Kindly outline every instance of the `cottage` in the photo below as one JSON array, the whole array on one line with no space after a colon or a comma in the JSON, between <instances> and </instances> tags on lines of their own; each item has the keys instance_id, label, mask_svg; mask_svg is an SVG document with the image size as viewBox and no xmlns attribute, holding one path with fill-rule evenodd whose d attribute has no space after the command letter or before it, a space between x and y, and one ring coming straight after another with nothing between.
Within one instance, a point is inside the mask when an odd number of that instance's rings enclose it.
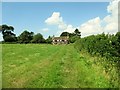
<instances>
[{"instance_id":1,"label":"cottage","mask_svg":"<svg viewBox=\"0 0 120 90\"><path fill-rule=\"evenodd\" d=\"M69 42L69 37L63 36L65 37L61 36L63 37L53 37L52 39L52 43L53 45L58 44L68 44Z\"/></svg>"}]
</instances>

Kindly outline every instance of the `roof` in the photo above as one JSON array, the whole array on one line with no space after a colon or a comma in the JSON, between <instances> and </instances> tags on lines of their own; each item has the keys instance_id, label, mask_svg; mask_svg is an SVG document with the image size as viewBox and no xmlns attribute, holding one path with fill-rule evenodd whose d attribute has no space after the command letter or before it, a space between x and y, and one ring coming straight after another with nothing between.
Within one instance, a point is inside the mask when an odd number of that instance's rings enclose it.
<instances>
[{"instance_id":1,"label":"roof","mask_svg":"<svg viewBox=\"0 0 120 90\"><path fill-rule=\"evenodd\" d=\"M51 39L56 39L56 40L60 39L64 40L68 40L68 37L64 36L60 37L54 37Z\"/></svg>"}]
</instances>

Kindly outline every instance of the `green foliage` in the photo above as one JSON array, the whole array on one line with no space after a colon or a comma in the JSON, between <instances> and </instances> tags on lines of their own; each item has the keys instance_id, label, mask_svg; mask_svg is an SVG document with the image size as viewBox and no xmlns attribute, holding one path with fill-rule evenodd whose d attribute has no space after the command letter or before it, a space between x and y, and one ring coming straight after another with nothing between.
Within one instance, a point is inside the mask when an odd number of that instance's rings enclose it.
<instances>
[{"instance_id":1,"label":"green foliage","mask_svg":"<svg viewBox=\"0 0 120 90\"><path fill-rule=\"evenodd\" d=\"M80 39L81 33L78 29L75 29L74 33L70 33L69 35L69 39L70 43L74 43L76 41Z\"/></svg>"},{"instance_id":2,"label":"green foliage","mask_svg":"<svg viewBox=\"0 0 120 90\"><path fill-rule=\"evenodd\" d=\"M44 43L45 41L42 35L43 34L37 33L39 34L34 35L32 41L30 42L35 43Z\"/></svg>"},{"instance_id":3,"label":"green foliage","mask_svg":"<svg viewBox=\"0 0 120 90\"><path fill-rule=\"evenodd\" d=\"M17 40L16 35L12 32L14 31L14 27L13 26L3 25L1 26L0 27L0 32L2 32L3 36L4 42L16 42Z\"/></svg>"},{"instance_id":4,"label":"green foliage","mask_svg":"<svg viewBox=\"0 0 120 90\"><path fill-rule=\"evenodd\" d=\"M80 37L78 36L74 36L69 38L70 43L74 43L76 41L80 39Z\"/></svg>"},{"instance_id":5,"label":"green foliage","mask_svg":"<svg viewBox=\"0 0 120 90\"><path fill-rule=\"evenodd\" d=\"M21 43L30 43L30 42L33 38L34 33L32 32L30 32L26 30L24 31L19 35L21 36L18 36L18 42Z\"/></svg>"},{"instance_id":6,"label":"green foliage","mask_svg":"<svg viewBox=\"0 0 120 90\"><path fill-rule=\"evenodd\" d=\"M80 37L81 36L81 32L77 29L76 28L74 32L75 34L75 35Z\"/></svg>"},{"instance_id":7,"label":"green foliage","mask_svg":"<svg viewBox=\"0 0 120 90\"><path fill-rule=\"evenodd\" d=\"M73 43L79 39L80 39L81 35L81 33L78 29L74 29L76 30L72 33L67 32L63 32L60 36L69 36L69 42L72 43Z\"/></svg>"},{"instance_id":8,"label":"green foliage","mask_svg":"<svg viewBox=\"0 0 120 90\"><path fill-rule=\"evenodd\" d=\"M76 46L77 46L79 50L85 49L87 51L91 54L95 54L98 53L102 56L107 57L113 56L111 57L115 56L113 57L119 57L120 55L119 50L118 52L119 46L120 44L118 40L119 40L119 34L118 36L119 31L116 35L111 35L109 34L105 35L104 33L96 35L97 36L93 35L80 39L77 43L76 41Z\"/></svg>"},{"instance_id":9,"label":"green foliage","mask_svg":"<svg viewBox=\"0 0 120 90\"><path fill-rule=\"evenodd\" d=\"M107 59L103 60L97 60L97 63L101 63L105 69L106 73L110 73L112 69L113 71L115 68L116 73L117 73L119 74L115 74L113 78L111 73L111 81L109 82L114 82L114 80L118 80L119 78L120 70L119 72L120 68L120 65L119 67L120 63L120 33L119 31L116 35L104 34L104 33L96 35L92 35L84 38L79 39L81 40L76 41L75 45L75 49L76 48L81 51L85 50L86 51L92 55L98 55Z\"/></svg>"},{"instance_id":10,"label":"green foliage","mask_svg":"<svg viewBox=\"0 0 120 90\"><path fill-rule=\"evenodd\" d=\"M13 34L9 35L7 35L3 36L5 42L16 42L17 41L17 37Z\"/></svg>"},{"instance_id":11,"label":"green foliage","mask_svg":"<svg viewBox=\"0 0 120 90\"><path fill-rule=\"evenodd\" d=\"M61 33L60 37L63 36L69 36L70 33L68 32L62 32L62 35Z\"/></svg>"},{"instance_id":12,"label":"green foliage","mask_svg":"<svg viewBox=\"0 0 120 90\"><path fill-rule=\"evenodd\" d=\"M51 44L52 42L52 37L50 36L46 39L46 43Z\"/></svg>"}]
</instances>

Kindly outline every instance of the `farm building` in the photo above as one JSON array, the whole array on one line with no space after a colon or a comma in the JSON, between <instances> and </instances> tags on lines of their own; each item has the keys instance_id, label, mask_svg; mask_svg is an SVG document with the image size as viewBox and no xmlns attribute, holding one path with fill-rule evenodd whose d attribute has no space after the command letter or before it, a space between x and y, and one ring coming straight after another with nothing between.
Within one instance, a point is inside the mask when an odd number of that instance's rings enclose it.
<instances>
[{"instance_id":1,"label":"farm building","mask_svg":"<svg viewBox=\"0 0 120 90\"><path fill-rule=\"evenodd\" d=\"M69 37L63 36L65 37L61 36L63 37L53 37L52 39L52 43L53 45L58 44L68 44L69 42Z\"/></svg>"}]
</instances>

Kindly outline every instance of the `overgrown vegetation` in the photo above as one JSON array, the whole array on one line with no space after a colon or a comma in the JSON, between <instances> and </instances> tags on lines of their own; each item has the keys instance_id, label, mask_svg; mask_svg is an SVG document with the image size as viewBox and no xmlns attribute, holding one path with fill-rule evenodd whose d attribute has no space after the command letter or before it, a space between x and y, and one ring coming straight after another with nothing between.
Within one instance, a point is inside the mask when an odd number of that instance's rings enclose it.
<instances>
[{"instance_id":1,"label":"overgrown vegetation","mask_svg":"<svg viewBox=\"0 0 120 90\"><path fill-rule=\"evenodd\" d=\"M120 77L120 33L119 31L116 35L112 35L108 34L107 35L103 33L102 34L87 36L89 37L82 38L75 42L75 45L74 45L77 50L81 51L85 51L89 53L93 56L96 55L101 57L101 59L99 60L95 60L94 63L99 64L101 64L106 73L108 73L109 76L110 74L110 82L112 83L116 83L116 86L113 85L113 87L115 87L119 85L120 85L119 79Z\"/></svg>"}]
</instances>

